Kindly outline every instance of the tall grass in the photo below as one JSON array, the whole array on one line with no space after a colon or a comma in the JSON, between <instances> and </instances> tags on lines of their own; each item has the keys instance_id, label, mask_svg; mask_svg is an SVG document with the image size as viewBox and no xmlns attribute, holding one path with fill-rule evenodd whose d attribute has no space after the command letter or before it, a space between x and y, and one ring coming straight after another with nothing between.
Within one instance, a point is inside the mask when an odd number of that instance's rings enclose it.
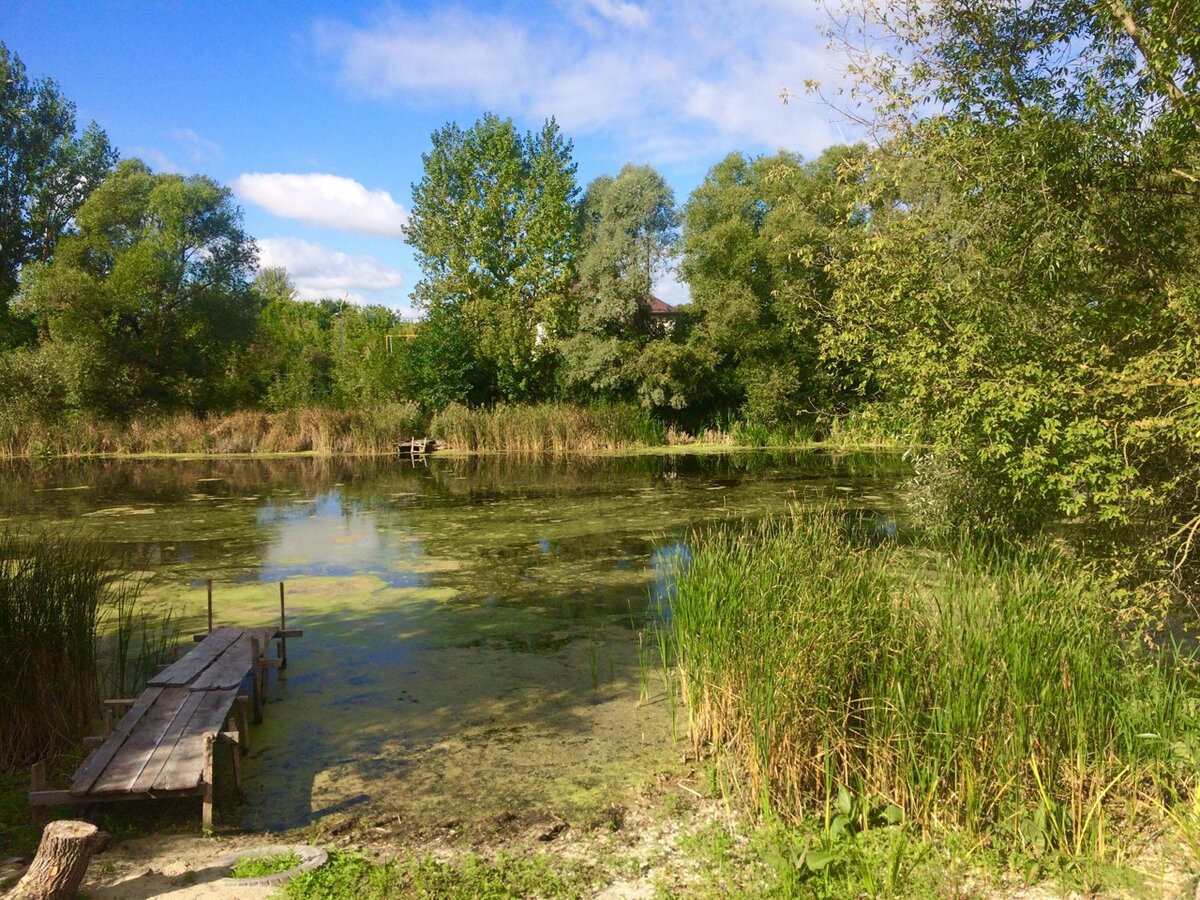
<instances>
[{"instance_id":1,"label":"tall grass","mask_svg":"<svg viewBox=\"0 0 1200 900\"><path fill-rule=\"evenodd\" d=\"M856 538L844 515L826 509L698 536L692 565L678 576L671 594L673 640L695 743L729 751L748 798L788 820L828 809L842 790L902 808L909 819L927 829L955 827L981 832L1015 849L1050 847L1073 854L1101 851L1113 815L1129 815L1145 795L1186 796L1195 778L1194 763L1177 752L1196 727L1199 693L1192 661L1123 642L1112 622L1102 589L1066 557L1046 547L996 550L965 542L941 553L909 551Z\"/></svg>"},{"instance_id":2,"label":"tall grass","mask_svg":"<svg viewBox=\"0 0 1200 900\"><path fill-rule=\"evenodd\" d=\"M414 403L396 403L350 410L315 408L277 412L245 411L203 417L185 414L138 418L123 424L82 413L72 413L51 421L0 416L0 456L15 457L171 453L204 454L311 452L323 454L394 454L396 441L424 434L428 419Z\"/></svg>"},{"instance_id":3,"label":"tall grass","mask_svg":"<svg viewBox=\"0 0 1200 900\"><path fill-rule=\"evenodd\" d=\"M100 667L103 674L106 693L113 698L128 698L136 696L161 669L170 662L179 643L180 627L173 608L159 609L147 608L140 598L141 582L124 584L107 598L105 617L101 627L105 638Z\"/></svg>"},{"instance_id":4,"label":"tall grass","mask_svg":"<svg viewBox=\"0 0 1200 900\"><path fill-rule=\"evenodd\" d=\"M551 404L529 405L498 405L494 407L473 409L455 404L435 414L430 425L430 436L451 449L463 451L501 451L522 454L558 454L575 451L603 451L662 445L665 441L664 427L645 410L635 405L619 403L589 406Z\"/></svg>"},{"instance_id":5,"label":"tall grass","mask_svg":"<svg viewBox=\"0 0 1200 900\"><path fill-rule=\"evenodd\" d=\"M79 740L98 711L99 689L96 662L96 633L110 584L107 558L94 546L51 534L34 535L0 534L0 688L0 768L25 765Z\"/></svg>"},{"instance_id":6,"label":"tall grass","mask_svg":"<svg viewBox=\"0 0 1200 900\"><path fill-rule=\"evenodd\" d=\"M100 544L70 533L24 533L0 531L0 771L13 769L78 746L98 715L102 696L127 697L135 694L170 659L179 635L171 613L146 609L140 602L141 582L121 576Z\"/></svg>"}]
</instances>

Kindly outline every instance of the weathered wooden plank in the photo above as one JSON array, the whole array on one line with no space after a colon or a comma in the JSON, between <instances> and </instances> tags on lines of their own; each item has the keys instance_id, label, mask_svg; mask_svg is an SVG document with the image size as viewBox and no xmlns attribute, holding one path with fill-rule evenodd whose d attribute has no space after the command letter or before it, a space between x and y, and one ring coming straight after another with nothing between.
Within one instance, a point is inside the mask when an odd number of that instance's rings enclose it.
<instances>
[{"instance_id":1,"label":"weathered wooden plank","mask_svg":"<svg viewBox=\"0 0 1200 900\"><path fill-rule=\"evenodd\" d=\"M241 636L243 629L229 627L221 627L213 631L184 657L150 680L149 684L154 686L173 687L184 686L190 684L217 660L222 657L227 648Z\"/></svg>"},{"instance_id":2,"label":"weathered wooden plank","mask_svg":"<svg viewBox=\"0 0 1200 900\"><path fill-rule=\"evenodd\" d=\"M157 700L135 726L115 756L91 787L90 793L119 793L128 792L143 770L148 760L163 739L188 699L189 691L183 687L163 689Z\"/></svg>"},{"instance_id":3,"label":"weathered wooden plank","mask_svg":"<svg viewBox=\"0 0 1200 900\"><path fill-rule=\"evenodd\" d=\"M69 790L43 790L39 791L31 791L28 795L28 803L32 806L44 806L65 805L78 802L79 798Z\"/></svg>"},{"instance_id":4,"label":"weathered wooden plank","mask_svg":"<svg viewBox=\"0 0 1200 900\"><path fill-rule=\"evenodd\" d=\"M157 778L173 751L176 743L202 701L204 692L188 691L187 698L163 735L161 740L147 759L140 773L129 789L136 793L143 793L151 790Z\"/></svg>"},{"instance_id":5,"label":"weathered wooden plank","mask_svg":"<svg viewBox=\"0 0 1200 900\"><path fill-rule=\"evenodd\" d=\"M220 731L237 694L236 689L204 691L199 695L203 698L175 745L174 749L155 781L153 791L170 791L194 788L200 784L204 761L204 745L203 736L207 733Z\"/></svg>"},{"instance_id":6,"label":"weathered wooden plank","mask_svg":"<svg viewBox=\"0 0 1200 900\"><path fill-rule=\"evenodd\" d=\"M70 789L72 793L82 794L88 791L116 754L140 719L152 706L162 692L162 688L153 687L147 689L125 715L102 745L91 753L74 775Z\"/></svg>"},{"instance_id":7,"label":"weathered wooden plank","mask_svg":"<svg viewBox=\"0 0 1200 900\"><path fill-rule=\"evenodd\" d=\"M215 689L223 690L239 686L246 675L250 671L252 662L251 641L252 631L244 630L236 640L226 648L219 658L191 683L190 689L204 691Z\"/></svg>"}]
</instances>

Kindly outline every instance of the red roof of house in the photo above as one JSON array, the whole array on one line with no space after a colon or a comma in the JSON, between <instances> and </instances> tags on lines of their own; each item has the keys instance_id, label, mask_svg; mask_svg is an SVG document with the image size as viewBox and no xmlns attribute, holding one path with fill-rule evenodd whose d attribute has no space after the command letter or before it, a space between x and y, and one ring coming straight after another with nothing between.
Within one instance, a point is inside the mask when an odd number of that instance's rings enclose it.
<instances>
[{"instance_id":1,"label":"red roof of house","mask_svg":"<svg viewBox=\"0 0 1200 900\"><path fill-rule=\"evenodd\" d=\"M649 310L651 315L671 315L678 312L677 307L670 305L652 294L649 297Z\"/></svg>"}]
</instances>

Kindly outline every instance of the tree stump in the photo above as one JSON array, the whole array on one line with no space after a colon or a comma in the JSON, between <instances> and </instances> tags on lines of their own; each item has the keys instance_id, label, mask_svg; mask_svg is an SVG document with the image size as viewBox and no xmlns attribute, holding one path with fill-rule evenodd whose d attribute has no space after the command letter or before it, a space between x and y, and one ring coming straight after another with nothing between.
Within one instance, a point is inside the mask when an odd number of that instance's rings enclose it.
<instances>
[{"instance_id":1,"label":"tree stump","mask_svg":"<svg viewBox=\"0 0 1200 900\"><path fill-rule=\"evenodd\" d=\"M81 821L59 820L48 824L43 831L37 853L30 868L9 896L9 900L69 900L75 896L86 872L88 864L100 841L100 832L96 826Z\"/></svg>"}]
</instances>

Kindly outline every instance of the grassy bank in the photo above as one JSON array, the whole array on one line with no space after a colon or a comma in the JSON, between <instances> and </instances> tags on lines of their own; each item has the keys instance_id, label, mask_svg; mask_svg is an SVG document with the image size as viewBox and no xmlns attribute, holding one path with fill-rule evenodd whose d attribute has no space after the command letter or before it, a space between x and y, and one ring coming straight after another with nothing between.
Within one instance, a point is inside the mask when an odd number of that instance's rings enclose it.
<instances>
[{"instance_id":1,"label":"grassy bank","mask_svg":"<svg viewBox=\"0 0 1200 900\"><path fill-rule=\"evenodd\" d=\"M1120 845L1120 834L1192 796L1197 761L1196 720L1200 698L1193 661L1149 650L1117 633L1101 587L1051 548L991 550L968 542L938 554L873 545L828 509L700 537L690 568L680 576L672 600L674 650L697 748L725 754L737 793L771 820L797 824L815 818L846 832L902 821L926 836L956 831L976 836L981 845L1015 855L1103 858Z\"/></svg>"},{"instance_id":2,"label":"grassy bank","mask_svg":"<svg viewBox=\"0 0 1200 900\"><path fill-rule=\"evenodd\" d=\"M868 416L850 416L834 421L827 428L805 425L767 427L739 421L722 422L690 431L666 424L636 404L616 403L590 406L551 403L470 408L455 404L431 414L412 403L394 403L354 409L314 408L273 412L243 411L199 417L191 414L148 416L121 423L77 411L50 421L0 415L0 458L31 458L108 455L207 455L313 453L321 455L385 455L393 453L398 440L424 436L435 439L443 449L461 452L501 452L532 455L619 451L661 447L796 447L818 443L840 449L906 445Z\"/></svg>"}]
</instances>

